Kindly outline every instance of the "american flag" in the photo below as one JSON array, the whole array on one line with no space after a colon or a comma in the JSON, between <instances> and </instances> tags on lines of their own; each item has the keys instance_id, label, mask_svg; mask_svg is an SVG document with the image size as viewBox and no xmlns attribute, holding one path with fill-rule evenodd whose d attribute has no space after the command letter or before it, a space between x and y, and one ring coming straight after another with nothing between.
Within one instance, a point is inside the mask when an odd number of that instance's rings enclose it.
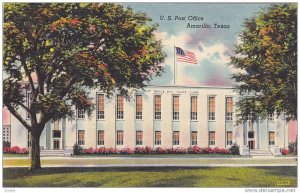
<instances>
[{"instance_id":1,"label":"american flag","mask_svg":"<svg viewBox=\"0 0 300 193\"><path fill-rule=\"evenodd\" d=\"M196 57L194 53L186 50L184 50L179 47L175 47L176 51L176 57L177 61L182 62L190 63L192 64L196 64L198 63Z\"/></svg>"}]
</instances>

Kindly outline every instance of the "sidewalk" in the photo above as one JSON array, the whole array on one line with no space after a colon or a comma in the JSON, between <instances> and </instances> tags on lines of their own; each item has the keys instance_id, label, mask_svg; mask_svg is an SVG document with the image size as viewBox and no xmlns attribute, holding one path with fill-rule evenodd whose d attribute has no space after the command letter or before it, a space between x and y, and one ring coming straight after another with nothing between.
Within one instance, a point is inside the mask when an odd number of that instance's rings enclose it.
<instances>
[{"instance_id":1,"label":"sidewalk","mask_svg":"<svg viewBox=\"0 0 300 193\"><path fill-rule=\"evenodd\" d=\"M157 158L137 157L139 158L133 157L41 157L42 167L247 167L270 166L297 166L297 161L295 157L272 157L236 158L200 158L168 157L166 158L162 157ZM3 168L14 167L28 167L29 163L29 157L16 157L14 158L11 157L3 159Z\"/></svg>"}]
</instances>

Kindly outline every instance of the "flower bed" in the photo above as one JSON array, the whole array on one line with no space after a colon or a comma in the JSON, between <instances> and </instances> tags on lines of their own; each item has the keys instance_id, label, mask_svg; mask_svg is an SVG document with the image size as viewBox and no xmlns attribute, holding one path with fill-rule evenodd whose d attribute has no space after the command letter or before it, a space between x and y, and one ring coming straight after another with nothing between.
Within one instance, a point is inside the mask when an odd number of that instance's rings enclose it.
<instances>
[{"instance_id":1,"label":"flower bed","mask_svg":"<svg viewBox=\"0 0 300 193\"><path fill-rule=\"evenodd\" d=\"M154 149L148 146L144 147L137 147L133 149L127 147L125 148L120 149L114 148L107 148L103 147L97 148L88 148L84 149L79 153L84 155L91 154L232 154L232 153L229 149L216 147L215 148L207 147L203 148L196 146L191 147L193 148L184 148L180 147L174 148L164 148L158 147Z\"/></svg>"},{"instance_id":2,"label":"flower bed","mask_svg":"<svg viewBox=\"0 0 300 193\"><path fill-rule=\"evenodd\" d=\"M289 154L289 150L287 149L281 148L280 150L283 156L284 155L288 155Z\"/></svg>"},{"instance_id":3,"label":"flower bed","mask_svg":"<svg viewBox=\"0 0 300 193\"><path fill-rule=\"evenodd\" d=\"M29 152L29 148L23 148L16 146L12 146L14 147L9 148L11 147L3 147L3 153L6 154L28 154Z\"/></svg>"}]
</instances>

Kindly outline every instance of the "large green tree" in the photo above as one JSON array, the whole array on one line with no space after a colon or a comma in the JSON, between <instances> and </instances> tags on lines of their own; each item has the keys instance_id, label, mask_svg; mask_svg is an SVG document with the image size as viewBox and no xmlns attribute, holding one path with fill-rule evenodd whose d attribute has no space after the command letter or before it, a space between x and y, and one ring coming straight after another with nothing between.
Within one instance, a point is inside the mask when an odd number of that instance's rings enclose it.
<instances>
[{"instance_id":1,"label":"large green tree","mask_svg":"<svg viewBox=\"0 0 300 193\"><path fill-rule=\"evenodd\" d=\"M244 121L251 112L253 116L253 120L257 120L258 116L264 118L269 114L276 112L277 115L285 113L287 120L293 119L297 119L297 4L291 3L287 4L273 4L272 6L262 9L259 13L252 17L244 21L244 29L240 35L241 43L235 47L235 56L231 57L231 63L235 68L239 69L239 73L234 74L233 78L237 83L236 88L242 96L237 103L238 111L238 122Z\"/></svg>"},{"instance_id":2,"label":"large green tree","mask_svg":"<svg viewBox=\"0 0 300 193\"><path fill-rule=\"evenodd\" d=\"M143 88L147 82L155 75L160 75L163 69L160 65L165 58L160 41L156 40L153 34L157 26L151 23L151 19L142 13L137 13L130 9L117 4L103 3L87 3L83 4L69 3L4 3L4 29L3 66L5 73L5 78L3 82L3 103L9 110L24 126L31 133L31 162L30 169L40 168L40 136L45 126L48 121L73 116L72 105L91 113L93 105L86 90L97 88L109 94L117 91L126 95L129 88ZM32 94L29 106L25 105L25 95L20 83L25 78L29 83L29 89ZM29 115L30 121L26 120L25 116L20 114L20 108Z\"/></svg>"}]
</instances>

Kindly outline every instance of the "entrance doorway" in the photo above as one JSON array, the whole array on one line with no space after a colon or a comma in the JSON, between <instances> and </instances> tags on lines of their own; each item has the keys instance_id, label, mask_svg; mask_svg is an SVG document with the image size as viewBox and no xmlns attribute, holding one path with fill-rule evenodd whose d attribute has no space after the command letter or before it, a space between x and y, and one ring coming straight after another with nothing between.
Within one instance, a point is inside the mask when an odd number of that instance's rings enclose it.
<instances>
[{"instance_id":1,"label":"entrance doorway","mask_svg":"<svg viewBox=\"0 0 300 193\"><path fill-rule=\"evenodd\" d=\"M248 145L249 149L255 149L255 144L254 135L254 131L248 131Z\"/></svg>"},{"instance_id":2,"label":"entrance doorway","mask_svg":"<svg viewBox=\"0 0 300 193\"><path fill-rule=\"evenodd\" d=\"M57 150L60 149L59 144L60 144L58 139L54 139L53 142L53 149Z\"/></svg>"},{"instance_id":3,"label":"entrance doorway","mask_svg":"<svg viewBox=\"0 0 300 193\"><path fill-rule=\"evenodd\" d=\"M255 147L255 141L248 141L248 145L249 149L254 149Z\"/></svg>"}]
</instances>

